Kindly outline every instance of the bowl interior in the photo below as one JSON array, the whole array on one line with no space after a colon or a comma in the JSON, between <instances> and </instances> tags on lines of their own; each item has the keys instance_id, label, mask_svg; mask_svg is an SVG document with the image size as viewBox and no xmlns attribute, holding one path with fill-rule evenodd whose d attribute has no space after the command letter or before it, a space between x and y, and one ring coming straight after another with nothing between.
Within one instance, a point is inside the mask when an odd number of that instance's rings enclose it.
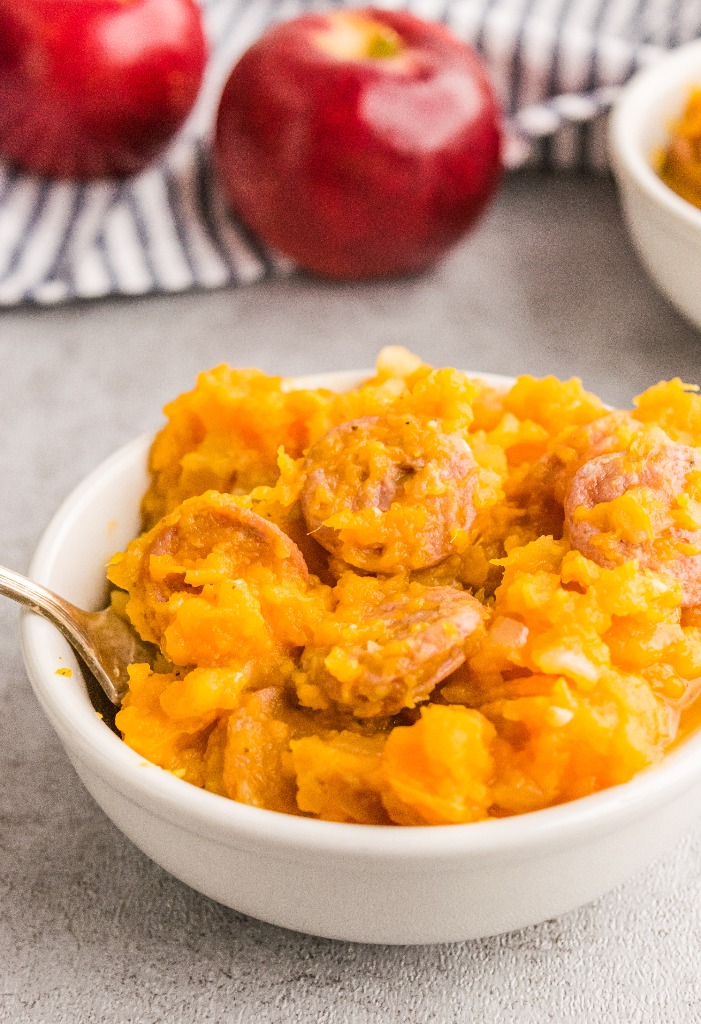
<instances>
[{"instance_id":1,"label":"bowl interior","mask_svg":"<svg viewBox=\"0 0 701 1024\"><path fill-rule=\"evenodd\" d=\"M615 169L632 176L645 191L669 210L701 229L701 211L681 198L662 182L655 170L656 160L669 141L671 125L682 113L691 85L701 85L701 39L674 51L640 72L624 87L613 111L610 136Z\"/></svg>"},{"instance_id":2,"label":"bowl interior","mask_svg":"<svg viewBox=\"0 0 701 1024\"><path fill-rule=\"evenodd\" d=\"M693 68L688 71L682 65L676 75L654 76L639 97L642 112L644 103L645 116L630 119L630 129L633 143L646 158L648 165L654 168L655 161L660 152L669 142L672 123L681 115L692 82ZM698 80L701 84L701 49L699 51Z\"/></svg>"}]
</instances>

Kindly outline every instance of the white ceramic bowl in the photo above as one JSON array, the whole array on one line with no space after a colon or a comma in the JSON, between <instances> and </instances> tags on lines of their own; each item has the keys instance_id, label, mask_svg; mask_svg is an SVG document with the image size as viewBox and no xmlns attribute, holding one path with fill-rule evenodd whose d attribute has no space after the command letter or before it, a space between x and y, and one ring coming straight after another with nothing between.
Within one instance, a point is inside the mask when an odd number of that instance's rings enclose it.
<instances>
[{"instance_id":1,"label":"white ceramic bowl","mask_svg":"<svg viewBox=\"0 0 701 1024\"><path fill-rule=\"evenodd\" d=\"M661 181L654 169L654 160L668 142L670 123L681 115L692 84L701 85L701 39L675 50L635 76L621 91L610 120L609 145L612 164L618 183L625 217L636 249L656 284L678 310L701 329L701 210L684 200Z\"/></svg>"},{"instance_id":2,"label":"white ceramic bowl","mask_svg":"<svg viewBox=\"0 0 701 1024\"><path fill-rule=\"evenodd\" d=\"M667 756L663 763L627 784L568 804L523 816L464 825L405 828L349 825L299 818L246 806L198 789L147 762L124 744L95 713L71 649L52 625L27 612L22 623L25 662L34 690L86 788L122 832L163 868L205 895L260 919L304 932L347 940L401 944L452 941L502 932L551 918L597 897L652 860L693 818L701 805L701 735L696 735ZM105 601L105 561L139 531L139 501L146 485L146 461L149 438L139 438L102 464L71 494L49 526L34 557L30 575L82 606L95 609ZM340 388L356 383L360 373L308 378L303 382ZM55 673L65 665L75 670L70 678ZM500 387L509 379L482 375Z\"/></svg>"}]
</instances>

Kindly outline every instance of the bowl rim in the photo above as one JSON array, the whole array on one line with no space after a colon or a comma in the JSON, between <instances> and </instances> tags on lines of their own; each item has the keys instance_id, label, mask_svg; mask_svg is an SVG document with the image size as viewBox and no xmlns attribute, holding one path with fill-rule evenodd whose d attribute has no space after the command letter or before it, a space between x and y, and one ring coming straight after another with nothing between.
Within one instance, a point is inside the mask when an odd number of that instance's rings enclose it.
<instances>
[{"instance_id":1,"label":"bowl rim","mask_svg":"<svg viewBox=\"0 0 701 1024\"><path fill-rule=\"evenodd\" d=\"M609 127L609 145L613 160L614 169L618 175L627 174L648 197L679 221L701 233L701 211L667 186L655 172L650 162L650 154L644 151L638 141L637 134L640 123L647 117L650 101L676 92L682 84L694 85L693 69L698 65L698 81L701 86L701 38L673 50L650 65L637 72L621 90L612 110Z\"/></svg>"},{"instance_id":2,"label":"bowl rim","mask_svg":"<svg viewBox=\"0 0 701 1024\"><path fill-rule=\"evenodd\" d=\"M475 856L533 856L547 848L567 847L584 835L607 834L680 795L701 781L701 729L685 737L657 764L641 771L629 782L559 805L519 815L464 824L395 827L332 822L291 815L246 805L195 787L144 759L116 736L95 712L87 697L81 671L61 680L60 690L55 686L57 656L66 663L73 658L69 645L49 623L25 609L20 620L24 662L35 694L67 750L102 776L115 790L170 823L179 815L178 826L194 834L217 838L229 844L263 842L289 854L322 851L332 855L378 860L428 862ZM65 540L77 515L94 500L109 479L145 461L153 434L142 434L101 462L71 491L46 526L28 570L31 577L49 586ZM295 386L316 386L333 378L338 388L350 385L373 371L350 371L339 374L320 374L294 378ZM515 378L469 370L469 375L500 387L509 386ZM52 650L66 654L49 653L46 640L53 638Z\"/></svg>"}]
</instances>

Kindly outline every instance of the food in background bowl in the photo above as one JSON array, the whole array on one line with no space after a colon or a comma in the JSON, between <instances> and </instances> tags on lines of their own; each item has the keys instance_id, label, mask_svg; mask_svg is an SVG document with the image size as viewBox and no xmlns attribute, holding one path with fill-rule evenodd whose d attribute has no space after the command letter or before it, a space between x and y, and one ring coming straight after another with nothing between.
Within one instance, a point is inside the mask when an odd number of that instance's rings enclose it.
<instances>
[{"instance_id":1,"label":"food in background bowl","mask_svg":"<svg viewBox=\"0 0 701 1024\"><path fill-rule=\"evenodd\" d=\"M151 448L149 487L142 503L145 531L109 563L115 598L139 633L161 649L159 664L132 666L130 691L116 720L126 742L150 761L201 787L251 805L345 822L418 825L466 822L537 810L622 782L659 759L675 738L681 715L696 696L701 656L701 398L678 380L645 391L632 411L610 412L578 382L521 377L505 394L454 369L433 369L402 349L381 352L375 375L347 392L292 387L283 378L222 366L201 375L194 389L166 406L168 421Z\"/></svg>"},{"instance_id":2,"label":"food in background bowl","mask_svg":"<svg viewBox=\"0 0 701 1024\"><path fill-rule=\"evenodd\" d=\"M671 126L671 138L660 160L659 168L660 178L675 192L696 207L701 208L701 86L696 86L691 90L682 115Z\"/></svg>"}]
</instances>

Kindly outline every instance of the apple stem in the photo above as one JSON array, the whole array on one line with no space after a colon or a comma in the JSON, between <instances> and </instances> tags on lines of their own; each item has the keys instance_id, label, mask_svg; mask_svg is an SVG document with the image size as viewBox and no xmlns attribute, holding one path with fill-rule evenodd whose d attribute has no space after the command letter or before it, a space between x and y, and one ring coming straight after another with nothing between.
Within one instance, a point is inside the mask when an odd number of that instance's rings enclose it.
<instances>
[{"instance_id":1,"label":"apple stem","mask_svg":"<svg viewBox=\"0 0 701 1024\"><path fill-rule=\"evenodd\" d=\"M372 59L384 60L396 56L406 47L399 33L390 26L378 20L369 18L361 12L344 11L331 13L327 19L328 28L317 35L317 46L339 59L353 60Z\"/></svg>"},{"instance_id":2,"label":"apple stem","mask_svg":"<svg viewBox=\"0 0 701 1024\"><path fill-rule=\"evenodd\" d=\"M385 58L395 56L402 48L402 41L398 34L388 26L382 26L377 29L368 40L366 53L369 58Z\"/></svg>"}]
</instances>

